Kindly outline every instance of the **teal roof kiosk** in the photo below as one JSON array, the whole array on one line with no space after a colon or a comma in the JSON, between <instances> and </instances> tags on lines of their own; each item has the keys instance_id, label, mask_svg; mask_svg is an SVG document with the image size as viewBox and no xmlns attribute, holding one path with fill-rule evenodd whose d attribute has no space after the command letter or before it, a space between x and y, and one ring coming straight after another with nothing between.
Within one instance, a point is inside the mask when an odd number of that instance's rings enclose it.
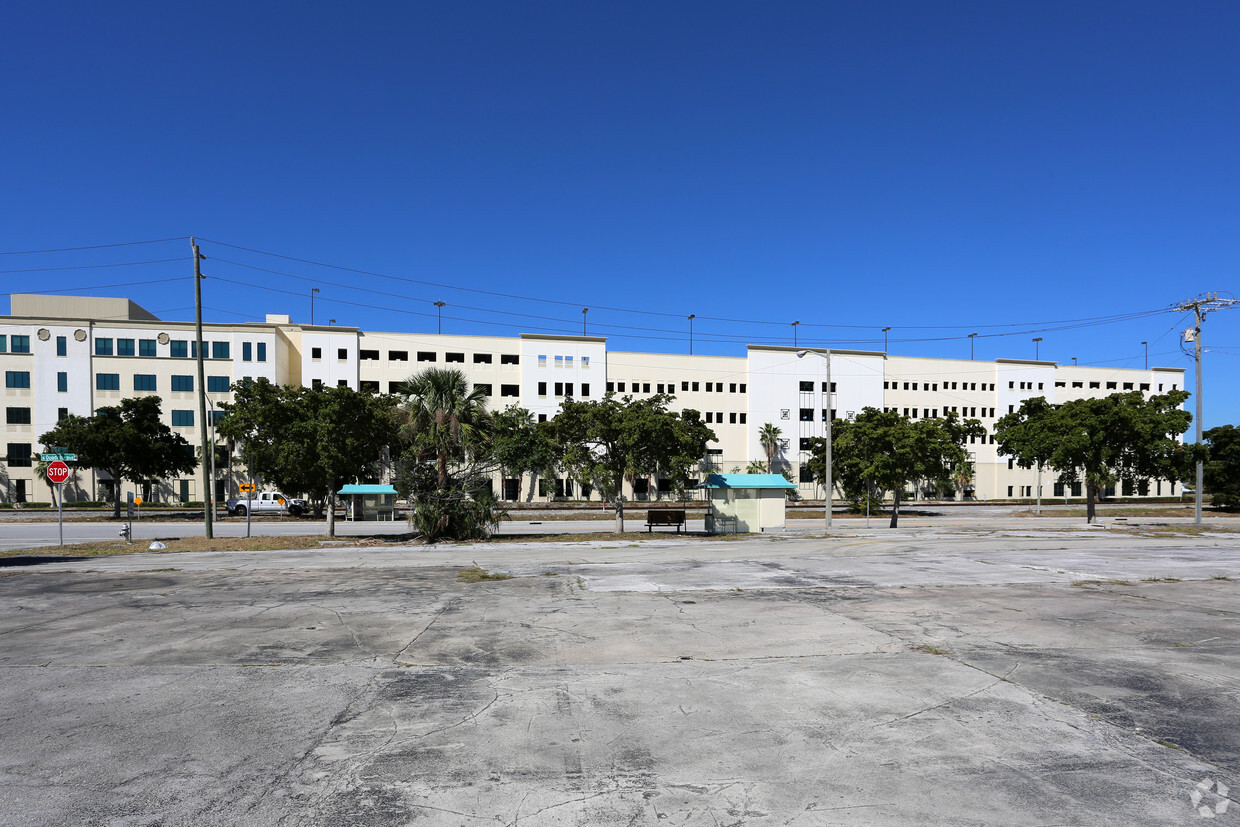
<instances>
[{"instance_id":1,"label":"teal roof kiosk","mask_svg":"<svg viewBox=\"0 0 1240 827\"><path fill-rule=\"evenodd\" d=\"M697 487L706 490L708 506L705 519L707 533L714 534L739 533L758 533L770 530L782 530L786 527L785 512L786 492L796 490L796 486L780 474L717 474L711 473Z\"/></svg>"},{"instance_id":2,"label":"teal roof kiosk","mask_svg":"<svg viewBox=\"0 0 1240 827\"><path fill-rule=\"evenodd\" d=\"M343 486L338 493L345 500L347 507L347 519L353 521L367 521L394 520L396 491L392 485L351 485Z\"/></svg>"}]
</instances>

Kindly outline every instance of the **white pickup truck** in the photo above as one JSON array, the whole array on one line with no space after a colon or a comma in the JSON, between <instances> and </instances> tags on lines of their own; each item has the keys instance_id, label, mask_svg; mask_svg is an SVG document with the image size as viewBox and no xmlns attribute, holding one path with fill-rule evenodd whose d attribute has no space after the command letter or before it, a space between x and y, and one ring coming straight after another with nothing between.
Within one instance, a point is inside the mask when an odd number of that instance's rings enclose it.
<instances>
[{"instance_id":1,"label":"white pickup truck","mask_svg":"<svg viewBox=\"0 0 1240 827\"><path fill-rule=\"evenodd\" d=\"M252 499L245 497L231 498L226 501L226 512L231 516L246 516L249 512L255 515L287 513L295 517L306 513L309 509L309 505L306 500L297 498L290 498L279 492L258 492L253 495Z\"/></svg>"}]
</instances>

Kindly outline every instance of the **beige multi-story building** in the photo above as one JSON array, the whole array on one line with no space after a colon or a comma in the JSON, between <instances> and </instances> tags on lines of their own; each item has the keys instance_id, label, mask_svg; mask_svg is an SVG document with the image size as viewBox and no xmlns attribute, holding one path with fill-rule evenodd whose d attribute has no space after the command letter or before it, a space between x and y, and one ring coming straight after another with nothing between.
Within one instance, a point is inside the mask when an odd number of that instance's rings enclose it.
<instances>
[{"instance_id":1,"label":"beige multi-story building","mask_svg":"<svg viewBox=\"0 0 1240 827\"><path fill-rule=\"evenodd\" d=\"M507 337L364 331L349 327L296 324L287 315L268 315L263 323L203 324L209 418L237 380L262 377L281 384L344 386L379 393L393 393L412 375L429 366L461 369L473 387L483 388L494 410L519 404L541 420L552 418L565 398L600 399L607 393L642 398L661 393L674 396L674 409L697 409L717 436L702 459L702 470L742 471L751 461L767 462L759 431L770 423L780 430L780 446L772 460L794 476L804 497L820 497L823 491L802 470L812 438L824 435L824 416L848 418L866 407L893 409L910 418L938 417L950 412L982 421L988 434L968 445L975 464L970 496L986 500L1034 497L1038 475L998 456L992 435L995 421L1031 397L1043 396L1053 403L1132 390L1155 394L1184 388L1182 368L1123 369L1060 365L1051 361L1016 360L975 361L896 356L874 351L804 352L794 348L750 345L742 356L686 355L609 351L605 337L524 334ZM129 396L160 395L167 424L196 446L200 440L194 323L161 320L128 299L13 294L10 316L0 318L0 361L5 377L4 463L0 470L0 501L49 500L45 484L34 477L41 436L67 414L86 415ZM200 475L154 482L145 493L160 501L202 500ZM113 481L94 469L78 469L70 499L109 499ZM569 479L540 480L532 497L580 496ZM1153 480L1147 489L1116 492L1134 496L1166 496L1180 493L1176 482ZM655 497L670 490L664 480L638 481L635 497ZM1055 484L1048 476L1042 481L1042 496L1080 495ZM216 498L229 496L222 473L216 484ZM498 481L503 495L515 495L512 481Z\"/></svg>"}]
</instances>

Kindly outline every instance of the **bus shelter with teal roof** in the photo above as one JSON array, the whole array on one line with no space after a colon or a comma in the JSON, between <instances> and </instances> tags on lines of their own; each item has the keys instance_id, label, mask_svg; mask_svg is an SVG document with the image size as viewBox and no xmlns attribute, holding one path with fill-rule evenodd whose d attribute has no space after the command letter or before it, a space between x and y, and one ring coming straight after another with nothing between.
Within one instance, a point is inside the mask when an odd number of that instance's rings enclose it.
<instances>
[{"instance_id":1,"label":"bus shelter with teal roof","mask_svg":"<svg viewBox=\"0 0 1240 827\"><path fill-rule=\"evenodd\" d=\"M758 533L770 530L781 530L786 527L785 514L786 492L796 490L796 486L780 474L717 474L711 473L697 487L707 491L706 531L712 534L739 533Z\"/></svg>"},{"instance_id":2,"label":"bus shelter with teal roof","mask_svg":"<svg viewBox=\"0 0 1240 827\"><path fill-rule=\"evenodd\" d=\"M360 484L350 484L343 487L338 493L346 503L348 520L365 521L394 520L396 491L392 485Z\"/></svg>"}]
</instances>

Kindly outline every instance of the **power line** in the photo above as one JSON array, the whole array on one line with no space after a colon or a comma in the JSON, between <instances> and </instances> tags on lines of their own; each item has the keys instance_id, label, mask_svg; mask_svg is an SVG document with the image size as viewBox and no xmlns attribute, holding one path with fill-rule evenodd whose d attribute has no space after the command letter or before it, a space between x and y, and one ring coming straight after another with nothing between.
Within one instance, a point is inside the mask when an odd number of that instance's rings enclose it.
<instances>
[{"instance_id":1,"label":"power line","mask_svg":"<svg viewBox=\"0 0 1240 827\"><path fill-rule=\"evenodd\" d=\"M0 270L0 274L7 274L60 271L94 269L101 269L117 267L123 267L185 261L184 257L106 264L68 266L60 267L14 269Z\"/></svg>"},{"instance_id":2,"label":"power line","mask_svg":"<svg viewBox=\"0 0 1240 827\"><path fill-rule=\"evenodd\" d=\"M78 247L45 249L39 250L5 251L0 253L0 255L16 255L79 251L151 244L185 240L187 236L139 241L84 246Z\"/></svg>"}]
</instances>

